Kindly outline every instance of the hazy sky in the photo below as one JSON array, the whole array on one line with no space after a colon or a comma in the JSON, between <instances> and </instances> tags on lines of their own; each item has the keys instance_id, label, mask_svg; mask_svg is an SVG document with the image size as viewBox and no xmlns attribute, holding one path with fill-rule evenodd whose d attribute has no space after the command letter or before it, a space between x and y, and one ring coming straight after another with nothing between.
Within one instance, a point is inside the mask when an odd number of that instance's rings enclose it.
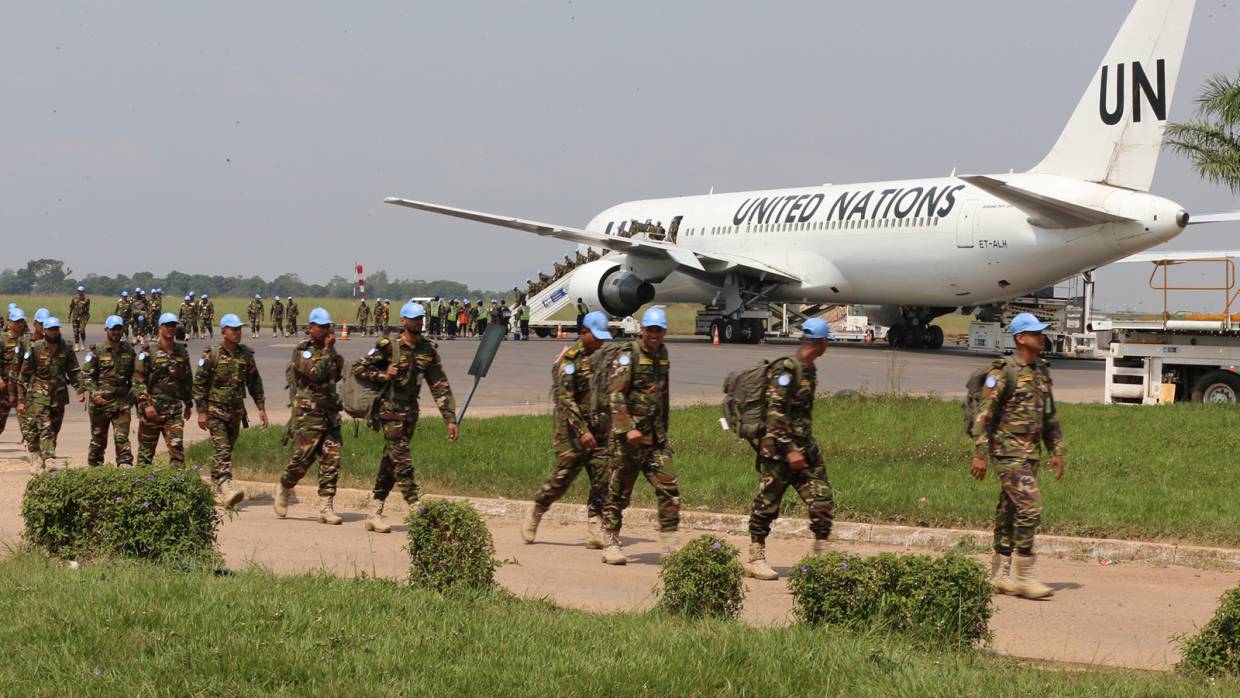
<instances>
[{"instance_id":1,"label":"hazy sky","mask_svg":"<svg viewBox=\"0 0 1240 698\"><path fill-rule=\"evenodd\" d=\"M292 270L310 282L350 274L354 259L401 277L456 279L478 287L508 288L572 247L557 241L384 205L383 196L398 195L577 226L608 205L637 198L833 182L837 183L1028 169L1051 147L1132 4L1128 0L1007 2L585 2L458 2L17 3L0 29L0 84L5 117L0 135L0 267L16 267L33 257L63 257L78 274L152 270L273 276ZM1188 119L1198 87L1211 73L1240 73L1240 0L1199 1L1172 110L1172 119ZM1152 189L1194 211L1240 208L1240 200L1222 188L1201 183L1179 157L1166 153ZM1100 272L1099 302L1110 307L1154 303L1145 265ZM1180 249L1240 248L1240 225L1193 227L1172 244Z\"/></svg>"}]
</instances>

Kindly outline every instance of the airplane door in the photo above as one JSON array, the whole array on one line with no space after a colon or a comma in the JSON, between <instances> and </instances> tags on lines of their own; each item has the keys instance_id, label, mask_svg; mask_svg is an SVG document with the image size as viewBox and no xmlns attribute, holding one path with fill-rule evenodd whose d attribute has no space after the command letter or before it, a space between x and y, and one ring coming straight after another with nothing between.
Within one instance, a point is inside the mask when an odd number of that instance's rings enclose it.
<instances>
[{"instance_id":1,"label":"airplane door","mask_svg":"<svg viewBox=\"0 0 1240 698\"><path fill-rule=\"evenodd\" d=\"M956 243L958 248L974 248L974 231L977 221L978 200L971 199L963 202L960 214L957 220L956 235Z\"/></svg>"}]
</instances>

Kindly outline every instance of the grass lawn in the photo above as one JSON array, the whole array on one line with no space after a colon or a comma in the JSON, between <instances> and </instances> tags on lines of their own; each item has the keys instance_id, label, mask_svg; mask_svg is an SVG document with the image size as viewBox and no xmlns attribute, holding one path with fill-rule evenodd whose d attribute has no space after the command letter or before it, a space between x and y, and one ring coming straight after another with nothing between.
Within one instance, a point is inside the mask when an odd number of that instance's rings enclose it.
<instances>
[{"instance_id":1,"label":"grass lawn","mask_svg":"<svg viewBox=\"0 0 1240 698\"><path fill-rule=\"evenodd\" d=\"M1174 675L1048 671L972 652L950 653L881 636L803 627L756 629L738 623L681 621L652 613L597 615L501 596L454 597L413 590L391 581L310 576L278 577L257 571L220 575L180 572L141 563L97 563L72 571L37 554L23 553L0 564L0 651L0 692L9 695L484 695L632 695L1025 696L1234 695L1240 688L1234 680L1210 682Z\"/></svg>"},{"instance_id":2,"label":"grass lawn","mask_svg":"<svg viewBox=\"0 0 1240 698\"><path fill-rule=\"evenodd\" d=\"M1232 427L1238 411L1227 407L1180 404L1158 407L1060 405L1068 445L1068 473L1061 483L1043 474L1044 532L1072 535L1165 540L1240 547L1240 500L1236 496L1236 455L1240 447L1240 434ZM970 446L961 432L962 415L957 403L923 398L874 396L855 398L823 398L817 403L815 429L825 452L840 520L989 529L998 493L995 478L979 484L968 476ZM435 493L530 499L552 467L550 417L518 416L465 421L460 443L450 445L436 411L425 413L412 445L417 476L424 489ZM718 427L718 407L676 409L670 427L685 508L746 513L757 490L751 448ZM239 478L275 480L287 462L289 449L280 445L283 428L243 431L234 459ZM383 447L379 435L363 427L356 437L351 423L345 422L342 485L370 488ZM210 443L198 442L189 448L190 463L210 463ZM635 490L635 506L654 506L651 487L640 482ZM804 506L790 493L784 500L784 512L804 517ZM565 501L584 502L584 482L577 482Z\"/></svg>"}]
</instances>

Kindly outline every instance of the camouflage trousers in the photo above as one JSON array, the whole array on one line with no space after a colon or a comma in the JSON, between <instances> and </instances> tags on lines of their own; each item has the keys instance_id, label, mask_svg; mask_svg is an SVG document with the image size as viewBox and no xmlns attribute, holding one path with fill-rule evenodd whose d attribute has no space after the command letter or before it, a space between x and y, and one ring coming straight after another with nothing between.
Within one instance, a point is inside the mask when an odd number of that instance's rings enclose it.
<instances>
[{"instance_id":1,"label":"camouflage trousers","mask_svg":"<svg viewBox=\"0 0 1240 698\"><path fill-rule=\"evenodd\" d=\"M250 323L250 328L252 336L259 336L261 329L261 321L257 318L251 318Z\"/></svg>"},{"instance_id":2,"label":"camouflage trousers","mask_svg":"<svg viewBox=\"0 0 1240 698\"><path fill-rule=\"evenodd\" d=\"M222 412L217 412L213 407L208 414L208 430L213 448L213 463L211 471L212 482L219 482L232 479L232 453L241 428L241 412L237 411L227 416Z\"/></svg>"},{"instance_id":3,"label":"camouflage trousers","mask_svg":"<svg viewBox=\"0 0 1240 698\"><path fill-rule=\"evenodd\" d=\"M184 433L184 424L180 409L164 411L152 419L147 417L143 410L139 408L137 439L138 443L137 466L151 465L161 434L164 439L168 449L170 463L177 466L184 465L185 460L183 443Z\"/></svg>"},{"instance_id":4,"label":"camouflage trousers","mask_svg":"<svg viewBox=\"0 0 1240 698\"><path fill-rule=\"evenodd\" d=\"M288 319L286 324L287 332L290 336L296 336L298 328L297 323L297 318L294 316Z\"/></svg>"},{"instance_id":5,"label":"camouflage trousers","mask_svg":"<svg viewBox=\"0 0 1240 698\"><path fill-rule=\"evenodd\" d=\"M385 439L385 445L372 493L375 500L385 500L394 486L398 486L405 502L412 503L418 500L419 492L411 459L410 441L415 431L418 418L418 413L413 413L404 419L381 419L379 425Z\"/></svg>"},{"instance_id":6,"label":"camouflage trousers","mask_svg":"<svg viewBox=\"0 0 1240 698\"><path fill-rule=\"evenodd\" d=\"M1035 535L1042 515L1042 501L1036 478L1039 462L1033 459L1013 458L994 458L994 465L1001 484L1001 489L994 519L994 550L1002 554L1009 555L1015 550L1023 554L1032 554Z\"/></svg>"},{"instance_id":7,"label":"camouflage trousers","mask_svg":"<svg viewBox=\"0 0 1240 698\"><path fill-rule=\"evenodd\" d=\"M609 483L607 476L610 462L610 455L605 447L590 449L558 432L553 443L557 461L551 477L545 481L533 500L536 508L544 512L555 502L564 496L584 467L590 482L587 498L587 509L589 517L601 517ZM600 439L599 443L605 443L605 439Z\"/></svg>"},{"instance_id":8,"label":"camouflage trousers","mask_svg":"<svg viewBox=\"0 0 1240 698\"><path fill-rule=\"evenodd\" d=\"M214 336L214 326L211 318L205 318L201 324L201 333L206 335L212 339Z\"/></svg>"},{"instance_id":9,"label":"camouflage trousers","mask_svg":"<svg viewBox=\"0 0 1240 698\"><path fill-rule=\"evenodd\" d=\"M807 467L793 471L787 462L758 456L755 467L760 477L758 494L753 502L749 524L750 541L763 544L769 534L773 523L779 516L782 499L788 487L792 487L806 505L810 520L810 527L815 539L826 540L832 530L834 511L833 492L821 454L816 448L806 450Z\"/></svg>"},{"instance_id":10,"label":"camouflage trousers","mask_svg":"<svg viewBox=\"0 0 1240 698\"><path fill-rule=\"evenodd\" d=\"M341 428L338 419L312 415L299 415L293 419L291 427L293 450L292 456L281 477L281 485L286 488L294 487L305 475L317 458L318 464L318 494L325 497L335 495L339 476L342 443Z\"/></svg>"},{"instance_id":11,"label":"camouflage trousers","mask_svg":"<svg viewBox=\"0 0 1240 698\"><path fill-rule=\"evenodd\" d=\"M129 437L132 407L127 400L122 402L103 405L89 405L88 410L90 429L90 438L87 461L89 466L103 465L109 428L113 431L116 461L116 466L130 466L134 463Z\"/></svg>"},{"instance_id":12,"label":"camouflage trousers","mask_svg":"<svg viewBox=\"0 0 1240 698\"><path fill-rule=\"evenodd\" d=\"M283 329L283 318L276 319L278 318L273 317L271 326L273 337L281 333Z\"/></svg>"},{"instance_id":13,"label":"camouflage trousers","mask_svg":"<svg viewBox=\"0 0 1240 698\"><path fill-rule=\"evenodd\" d=\"M629 505L638 474L642 474L654 488L657 501L660 530L664 532L677 531L679 523L680 503L677 477L672 467L671 451L665 446L633 445L626 440L614 439L612 443L613 459L610 471L607 498L602 515L604 529L617 534L621 529L623 512Z\"/></svg>"},{"instance_id":14,"label":"camouflage trousers","mask_svg":"<svg viewBox=\"0 0 1240 698\"><path fill-rule=\"evenodd\" d=\"M15 408L12 403L5 397L0 399L0 435L5 431L9 417L9 412ZM24 443L24 433L21 437ZM20 413L18 417L20 421Z\"/></svg>"},{"instance_id":15,"label":"camouflage trousers","mask_svg":"<svg viewBox=\"0 0 1240 698\"><path fill-rule=\"evenodd\" d=\"M37 426L34 419L35 406L32 404L28 404L25 410L18 410L17 414L19 429L28 452L32 453L36 453L40 452L40 438Z\"/></svg>"},{"instance_id":16,"label":"camouflage trousers","mask_svg":"<svg viewBox=\"0 0 1240 698\"><path fill-rule=\"evenodd\" d=\"M38 440L39 450L44 458L55 458L57 438L63 422L65 407L63 403L47 404L36 403L28 406L27 414L30 421L32 432Z\"/></svg>"},{"instance_id":17,"label":"camouflage trousers","mask_svg":"<svg viewBox=\"0 0 1240 698\"><path fill-rule=\"evenodd\" d=\"M79 318L72 321L73 335L75 344L86 344L86 332L87 320L85 319Z\"/></svg>"}]
</instances>

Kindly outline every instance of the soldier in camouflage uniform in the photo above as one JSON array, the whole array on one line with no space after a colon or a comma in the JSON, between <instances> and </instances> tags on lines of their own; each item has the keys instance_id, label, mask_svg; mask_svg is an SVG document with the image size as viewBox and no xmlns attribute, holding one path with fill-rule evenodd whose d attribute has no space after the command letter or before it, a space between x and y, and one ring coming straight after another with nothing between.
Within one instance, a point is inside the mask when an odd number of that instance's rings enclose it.
<instances>
[{"instance_id":1,"label":"soldier in camouflage uniform","mask_svg":"<svg viewBox=\"0 0 1240 698\"><path fill-rule=\"evenodd\" d=\"M370 336L370 309L363 297L358 306L356 313L356 320L357 324L364 336Z\"/></svg>"},{"instance_id":2,"label":"soldier in camouflage uniform","mask_svg":"<svg viewBox=\"0 0 1240 698\"><path fill-rule=\"evenodd\" d=\"M317 458L319 466L318 491L320 498L318 519L321 524L340 525L343 519L334 512L334 501L339 473L342 440L340 414L341 404L336 391L336 384L344 367L344 359L336 351L332 321L326 310L320 307L312 310L308 316L308 339L299 343L292 353L288 370L292 383L292 411L289 426L293 447L292 456L282 475L274 506L276 515L284 519L294 488Z\"/></svg>"},{"instance_id":3,"label":"soldier in camouflage uniform","mask_svg":"<svg viewBox=\"0 0 1240 698\"><path fill-rule=\"evenodd\" d=\"M44 337L33 342L24 354L18 391L18 404L19 414L28 408L33 430L38 436L40 450L35 467L39 473L56 468L55 453L58 435L63 421L65 407L68 402L68 386L74 386L79 402L84 402L85 394L80 389L80 372L76 356L61 338L59 319L49 316L44 322Z\"/></svg>"},{"instance_id":4,"label":"soldier in camouflage uniform","mask_svg":"<svg viewBox=\"0 0 1240 698\"><path fill-rule=\"evenodd\" d=\"M261 294L255 294L254 298L249 304L247 310L251 333L251 338L257 338L261 333L261 325L265 317L264 308Z\"/></svg>"},{"instance_id":5,"label":"soldier in camouflage uniform","mask_svg":"<svg viewBox=\"0 0 1240 698\"><path fill-rule=\"evenodd\" d=\"M132 301L127 290L120 293L120 295L114 309L114 315L121 317L123 321L127 323L130 321L132 309Z\"/></svg>"},{"instance_id":6,"label":"soldier in camouflage uniform","mask_svg":"<svg viewBox=\"0 0 1240 698\"><path fill-rule=\"evenodd\" d=\"M177 317L169 311L158 318L158 337L154 346L144 348L138 355L136 360L131 394L138 413L138 443L137 466L151 465L161 434L167 445L170 463L177 466L184 465L184 421L191 417L193 402L193 382L189 355L184 344L176 342Z\"/></svg>"},{"instance_id":7,"label":"soldier in camouflage uniform","mask_svg":"<svg viewBox=\"0 0 1240 698\"><path fill-rule=\"evenodd\" d=\"M247 390L258 409L262 427L266 428L269 422L265 408L263 384L251 349L240 343L242 324L237 315L229 313L222 317L220 323L222 341L215 349L207 348L198 362L198 369L194 378L193 399L197 409L197 421L199 428L209 432L214 450L214 461L211 474L219 504L230 508L244 499L246 492L235 488L232 482L232 451L242 426L248 426L244 402Z\"/></svg>"},{"instance_id":8,"label":"soldier in camouflage uniform","mask_svg":"<svg viewBox=\"0 0 1240 698\"><path fill-rule=\"evenodd\" d=\"M272 337L283 336L284 332L284 306L278 294L274 299L270 312L270 317L272 328Z\"/></svg>"},{"instance_id":9,"label":"soldier in camouflage uniform","mask_svg":"<svg viewBox=\"0 0 1240 698\"><path fill-rule=\"evenodd\" d=\"M583 331L573 345L563 351L553 365L552 376L555 407L553 446L557 462L551 477L542 485L525 520L522 532L525 543L533 543L542 517L552 504L563 496L584 466L590 483L587 505L588 519L586 547L590 549L602 549L603 541L601 520L607 485L607 470L610 458L607 448L609 443L604 421L592 409L590 356L612 337L608 330L607 316L600 311L587 316Z\"/></svg>"},{"instance_id":10,"label":"soldier in camouflage uniform","mask_svg":"<svg viewBox=\"0 0 1240 698\"><path fill-rule=\"evenodd\" d=\"M527 279L526 282L527 283L526 298L531 297L535 295L538 291L538 287L531 279Z\"/></svg>"},{"instance_id":11,"label":"soldier in camouflage uniform","mask_svg":"<svg viewBox=\"0 0 1240 698\"><path fill-rule=\"evenodd\" d=\"M125 328L129 336L140 342L144 339L149 310L145 293L142 288L137 288L131 301L130 312L131 318Z\"/></svg>"},{"instance_id":12,"label":"soldier in camouflage uniform","mask_svg":"<svg viewBox=\"0 0 1240 698\"><path fill-rule=\"evenodd\" d=\"M179 322L184 331L187 339L193 338L197 335L198 327L198 307L193 298L192 294L187 294L184 299L179 309Z\"/></svg>"},{"instance_id":13,"label":"soldier in camouflage uniform","mask_svg":"<svg viewBox=\"0 0 1240 698\"><path fill-rule=\"evenodd\" d=\"M197 315L199 323L199 330L196 336L200 338L214 338L214 314L215 310L213 302L209 299L208 294L204 293L200 295L197 304Z\"/></svg>"},{"instance_id":14,"label":"soldier in camouflage uniform","mask_svg":"<svg viewBox=\"0 0 1240 698\"><path fill-rule=\"evenodd\" d=\"M422 380L426 381L447 428L450 441L456 442L459 436L455 413L455 401L435 344L422 335L425 310L420 304L409 302L400 311L402 332L395 340L382 338L353 369L356 377L362 380L386 385L370 426L383 432L385 445L373 491L374 504L366 523L366 530L387 533L392 529L383 519L384 502L395 483L406 501L412 503L418 500L418 489L411 460L410 443L419 415L418 397Z\"/></svg>"},{"instance_id":15,"label":"soldier in camouflage uniform","mask_svg":"<svg viewBox=\"0 0 1240 698\"><path fill-rule=\"evenodd\" d=\"M601 258L600 254L592 247L588 248L587 257L586 257L588 262L596 261Z\"/></svg>"},{"instance_id":16,"label":"soldier in camouflage uniform","mask_svg":"<svg viewBox=\"0 0 1240 698\"><path fill-rule=\"evenodd\" d=\"M13 306L8 312L3 342L0 346L0 434L5 430L9 416L9 411L18 405L18 388L23 357L30 347L25 335L27 323L23 311ZM19 410L18 417L22 440L29 446L30 441L26 436L25 429L20 427L24 419L23 412ZM37 450L30 453L30 461L32 468L36 468Z\"/></svg>"},{"instance_id":17,"label":"soldier in camouflage uniform","mask_svg":"<svg viewBox=\"0 0 1240 698\"><path fill-rule=\"evenodd\" d=\"M149 333L153 336L157 336L158 332L158 324L157 319L161 317L163 313L162 306L162 288L154 288L149 295L148 304L149 315L148 316L148 323Z\"/></svg>"},{"instance_id":18,"label":"soldier in camouflage uniform","mask_svg":"<svg viewBox=\"0 0 1240 698\"><path fill-rule=\"evenodd\" d=\"M1053 594L1053 590L1038 580L1035 574L1034 538L1041 518L1042 502L1036 479L1043 444L1051 454L1050 464L1058 480L1063 478L1066 449L1053 396L1048 362L1038 356L1045 347L1042 331L1048 326L1029 313L1016 315L1009 327L1017 344L1014 357L997 360L986 376L981 401L976 411L971 432L974 436L974 454L970 473L978 480L984 479L990 460L995 464L1001 486L994 527L994 554L992 558L992 582L998 591L1028 598L1044 598Z\"/></svg>"},{"instance_id":19,"label":"soldier in camouflage uniform","mask_svg":"<svg viewBox=\"0 0 1240 698\"><path fill-rule=\"evenodd\" d=\"M287 336L296 337L298 334L298 328L299 310L292 296L288 296L285 308Z\"/></svg>"},{"instance_id":20,"label":"soldier in camouflage uniform","mask_svg":"<svg viewBox=\"0 0 1240 698\"><path fill-rule=\"evenodd\" d=\"M134 348L125 340L126 330L120 316L112 315L105 320L106 342L90 346L83 359L82 386L89 399L87 410L90 424L90 439L87 462L89 466L103 465L109 427L113 432L117 467L133 465L133 458L129 437L131 418L131 395L135 356Z\"/></svg>"},{"instance_id":21,"label":"soldier in camouflage uniform","mask_svg":"<svg viewBox=\"0 0 1240 698\"><path fill-rule=\"evenodd\" d=\"M815 362L825 351L831 335L828 323L820 318L812 318L803 323L800 347L794 355L774 361L767 367L765 429L763 436L752 444L756 452L755 468L760 478L758 494L753 503L749 523L750 542L748 559L744 567L748 576L764 580L777 580L778 574L766 563L765 542L773 523L778 516L782 499L788 487L792 487L807 505L814 541L812 554L820 555L826 552L826 542L832 529L834 509L833 495L821 451L813 435L813 410L817 381Z\"/></svg>"},{"instance_id":22,"label":"soldier in camouflage uniform","mask_svg":"<svg viewBox=\"0 0 1240 698\"><path fill-rule=\"evenodd\" d=\"M78 286L76 295L69 302L69 319L73 328L74 340L74 351L80 351L85 347L86 339L85 330L89 322L90 310L90 298L86 295L84 286Z\"/></svg>"},{"instance_id":23,"label":"soldier in camouflage uniform","mask_svg":"<svg viewBox=\"0 0 1240 698\"><path fill-rule=\"evenodd\" d=\"M641 338L617 353L612 361L610 390L612 464L607 498L602 517L606 540L603 562L615 565L627 564L619 541L623 510L628 507L637 475L642 474L656 490L661 545L667 553L676 549L680 507L678 479L672 467L672 455L668 440L670 362L663 341L668 326L663 308L653 307L645 312L642 319Z\"/></svg>"},{"instance_id":24,"label":"soldier in camouflage uniform","mask_svg":"<svg viewBox=\"0 0 1240 698\"><path fill-rule=\"evenodd\" d=\"M381 310L381 318L379 321L379 330L383 337L388 336L390 329L390 320L391 300L388 298L384 298L381 307L376 310Z\"/></svg>"}]
</instances>

